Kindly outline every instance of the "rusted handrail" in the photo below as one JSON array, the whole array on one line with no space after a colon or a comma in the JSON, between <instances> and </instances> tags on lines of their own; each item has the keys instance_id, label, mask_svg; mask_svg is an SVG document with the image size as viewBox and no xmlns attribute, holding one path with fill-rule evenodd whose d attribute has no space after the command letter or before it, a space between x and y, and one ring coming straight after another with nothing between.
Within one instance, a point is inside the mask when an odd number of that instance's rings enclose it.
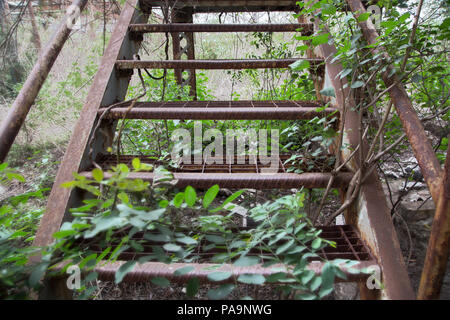
<instances>
[{"instance_id":1,"label":"rusted handrail","mask_svg":"<svg viewBox=\"0 0 450 320\"><path fill-rule=\"evenodd\" d=\"M356 226L376 257L383 273L384 293L388 299L414 299L415 297L403 258L387 204L377 172L373 171L362 186L359 197L354 208L350 208L345 215L345 222ZM343 67L339 60L335 58L337 54L337 50L334 44L325 43L319 45L321 57L326 62L325 75L335 90L336 104L341 113L341 120L344 124L343 130L350 148L355 148L359 142L359 132L353 128L359 128L359 118L356 109L356 102L349 93L350 89L346 78L340 79L338 75L342 74ZM373 290L367 290L363 283L361 287L361 293L366 298L379 298L378 293L374 293ZM347 165L354 171L358 170L359 156L357 153ZM349 157L351 149L346 149L340 153L344 161ZM365 153L369 149L367 141L363 138L362 147ZM319 30L319 20L314 21L315 28Z\"/></svg>"},{"instance_id":2,"label":"rusted handrail","mask_svg":"<svg viewBox=\"0 0 450 320\"><path fill-rule=\"evenodd\" d=\"M423 175L435 203L438 203L441 181L442 171L441 166L438 160L421 122L403 85L394 71L393 66L389 65L381 75L387 87L393 86L389 91L390 96L399 116ZM359 24L363 34L367 42L372 45L376 44L379 36L372 22L368 19L367 21L360 21ZM367 12L360 0L347 0L350 7L357 17L361 14ZM377 46L372 49L373 54L382 54L388 62L389 56L383 46Z\"/></svg>"},{"instance_id":3,"label":"rusted handrail","mask_svg":"<svg viewBox=\"0 0 450 320\"><path fill-rule=\"evenodd\" d=\"M27 115L31 108L54 63L70 34L71 30L67 22L73 16L66 14L60 24L55 34L42 52L26 81L15 100L6 117L0 125L0 163L4 161L17 135L25 120ZM79 7L81 12L87 3L87 0L74 0L71 4Z\"/></svg>"}]
</instances>

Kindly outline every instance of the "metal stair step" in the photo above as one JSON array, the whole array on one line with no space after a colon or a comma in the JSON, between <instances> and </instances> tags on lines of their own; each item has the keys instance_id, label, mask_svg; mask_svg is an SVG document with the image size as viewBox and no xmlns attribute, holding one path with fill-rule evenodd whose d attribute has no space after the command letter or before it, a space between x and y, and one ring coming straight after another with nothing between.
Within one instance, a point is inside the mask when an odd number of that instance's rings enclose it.
<instances>
[{"instance_id":1,"label":"metal stair step","mask_svg":"<svg viewBox=\"0 0 450 320\"><path fill-rule=\"evenodd\" d=\"M213 283L235 283L240 275L249 274L258 274L266 277L280 272L280 268L284 265L274 265L270 267L264 267L260 265L245 267L237 267L231 264L222 264L218 268L218 264L188 263L178 263L168 264L157 262L149 262L141 264L136 264L133 270L125 275L124 282L147 282L152 279L158 277L163 277L175 283L183 283L193 278L197 278L200 283L212 283L207 277L213 270L216 272L229 272L233 275L226 280ZM98 273L98 279L104 281L114 281L116 272L127 261L117 261L113 263L99 263L100 267L96 267L94 271ZM370 276L366 273L355 273L343 267L342 272L346 275L347 279L336 278L334 282L358 282L366 280ZM378 266L375 260L359 262L352 266L353 270L360 270ZM321 275L324 262L314 261L308 264L308 269L314 271L317 275ZM194 269L188 273L181 276L174 275L175 271L185 267L193 267Z\"/></svg>"},{"instance_id":2,"label":"metal stair step","mask_svg":"<svg viewBox=\"0 0 450 320\"><path fill-rule=\"evenodd\" d=\"M152 7L153 8L165 7L166 5L178 9L186 9L190 10L194 13L225 12L265 12L269 11L273 12L278 11L295 11L299 9L296 0L283 0L277 1L255 0L235 0L231 1L227 0L153 0L141 0L141 6L145 12L150 12Z\"/></svg>"},{"instance_id":3,"label":"metal stair step","mask_svg":"<svg viewBox=\"0 0 450 320\"><path fill-rule=\"evenodd\" d=\"M323 59L295 58L291 58L289 59L227 59L205 60L146 60L117 60L115 65L118 70L130 70L139 68L140 69L146 68L147 69L206 69L211 70L234 69L260 69L283 68L288 68L290 65L299 60L305 60L309 61L311 65L317 65L323 62Z\"/></svg>"},{"instance_id":4,"label":"metal stair step","mask_svg":"<svg viewBox=\"0 0 450 320\"><path fill-rule=\"evenodd\" d=\"M294 32L298 30L304 35L310 35L313 30L313 24L204 24L182 23L172 23L168 24L131 24L129 30L139 34L145 33L186 32Z\"/></svg>"},{"instance_id":5,"label":"metal stair step","mask_svg":"<svg viewBox=\"0 0 450 320\"><path fill-rule=\"evenodd\" d=\"M216 270L219 264L213 264L209 261L213 255L222 253L224 249L217 248L206 251L202 248L211 243L204 239L198 244L198 248L192 251L196 258L195 263L176 263L168 264L157 262L149 262L138 265L126 276L125 281L136 282L144 282L156 277L164 277L174 282L183 283L194 277L198 278L201 283L209 282L207 275L213 271L231 272L232 276L223 282L234 282L241 274L260 274L266 276L279 272L282 264L264 268L261 264L247 267L237 267L232 264L223 264ZM337 247L326 247L317 252L318 256L310 258L308 268L320 274L325 260L343 259L357 262L351 269L361 269L378 265L370 251L353 226L349 225L337 225L339 226L317 227L323 232L319 235L324 239L335 242ZM133 235L132 239L141 243L143 252L136 252L130 248L122 251L118 258L119 262L103 264L95 269L101 280L114 280L115 273L122 264L131 259L138 259L152 254L154 246L161 246L165 243L154 241L146 240L142 231ZM363 273L355 274L344 267L342 271L347 275L346 282L363 281L369 276ZM103 249L91 239L86 244L82 241L77 245L84 246L88 245L90 251L100 253ZM175 270L188 266L194 267L192 271L182 276L173 275ZM249 252L247 256L258 256L262 254L261 249L256 248ZM125 237L128 231L123 231ZM335 279L340 282L344 279Z\"/></svg>"},{"instance_id":6,"label":"metal stair step","mask_svg":"<svg viewBox=\"0 0 450 320\"><path fill-rule=\"evenodd\" d=\"M331 176L332 168L328 160L324 162L318 162L314 168L308 170L308 164L298 167L303 173L290 173L291 164L285 162L291 155L281 155L273 159L278 164L274 170L268 170L271 164L260 162L265 157L249 156L236 156L228 161L225 155L215 163L211 165L203 158L197 164L192 156L190 163L185 163L181 159L176 168L170 169L177 186L184 187L189 185L199 188L208 188L216 184L223 188L282 189L301 188L326 188ZM96 163L105 171L122 163L132 169L132 160L138 157L142 163L150 164L154 167L164 164L148 156L134 155L120 155L119 160L115 154L101 155ZM331 187L336 188L347 187L353 177L352 173L343 171L337 174ZM130 172L127 177L131 179L141 179L145 181L151 181L155 178L162 178L151 172ZM79 174L88 178L93 178L91 171L84 171ZM111 173L105 172L104 176L107 179L111 177Z\"/></svg>"},{"instance_id":7,"label":"metal stair step","mask_svg":"<svg viewBox=\"0 0 450 320\"><path fill-rule=\"evenodd\" d=\"M137 102L132 109L129 109L130 104L122 105L117 108L113 108L104 116L108 119L120 119L124 118L131 119L181 119L185 120L189 119L196 120L294 120L303 119L308 120L317 117L323 117L333 115L340 116L336 109L332 108L318 109L322 106L316 102L306 101L233 101L193 101L191 102L180 101L176 102ZM102 108L98 112L101 116L108 108Z\"/></svg>"},{"instance_id":8,"label":"metal stair step","mask_svg":"<svg viewBox=\"0 0 450 320\"><path fill-rule=\"evenodd\" d=\"M208 188L217 184L224 188L249 188L261 190L266 189L284 189L299 188L303 187L308 188L326 188L331 177L331 173L278 173L272 174L250 173L199 173L173 172L173 177L176 182L176 187L185 187L189 185L198 188ZM331 188L344 188L349 185L352 178L352 173L338 173L335 178ZM130 179L139 179L152 182L155 178L162 178L151 172L130 172L127 177ZM79 174L91 179L93 178L92 172L86 171ZM104 178L108 180L113 175L109 173L104 173Z\"/></svg>"}]
</instances>

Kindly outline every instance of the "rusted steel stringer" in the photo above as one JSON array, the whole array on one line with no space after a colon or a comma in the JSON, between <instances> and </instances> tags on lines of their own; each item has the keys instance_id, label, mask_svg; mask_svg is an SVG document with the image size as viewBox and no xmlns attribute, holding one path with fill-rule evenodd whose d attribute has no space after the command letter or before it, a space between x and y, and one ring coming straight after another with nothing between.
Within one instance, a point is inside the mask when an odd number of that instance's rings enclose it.
<instances>
[{"instance_id":1,"label":"rusted steel stringer","mask_svg":"<svg viewBox=\"0 0 450 320\"><path fill-rule=\"evenodd\" d=\"M173 50L173 56L174 60L181 60L184 56L189 60L195 60L195 49L194 34L191 32L172 32ZM191 69L187 70L188 75L187 78L183 78L183 73L184 69L174 69L176 81L182 87L189 85L189 95L195 100L197 100L196 79L196 73L195 69ZM192 10L186 9L182 10L176 9L172 9L172 22L181 24L186 23L193 23L193 17ZM184 47L182 45L182 40L186 41Z\"/></svg>"},{"instance_id":2,"label":"rusted steel stringer","mask_svg":"<svg viewBox=\"0 0 450 320\"><path fill-rule=\"evenodd\" d=\"M388 65L386 71L382 73L382 77L387 87L393 86L389 91L390 97L396 109L404 128L413 151L429 189L435 204L439 203L438 202L442 176L442 169L431 144L426 134L423 126L418 116L404 87L392 66ZM370 19L358 23L367 42L372 45L377 44L379 35ZM367 12L360 0L347 0L350 7L357 17L361 14ZM389 56L384 48L380 46L376 46L371 50L375 54L381 53L388 62Z\"/></svg>"},{"instance_id":3,"label":"rusted steel stringer","mask_svg":"<svg viewBox=\"0 0 450 320\"><path fill-rule=\"evenodd\" d=\"M369 245L381 268L382 276L382 281L385 286L381 293L383 298L394 299L415 299L414 294L402 255L398 239L395 231L382 187L377 173L374 171L362 186L355 204L345 212L345 222L353 225L357 228L365 242ZM329 83L333 86L336 98L333 102L341 112L341 119L345 118L344 143L350 146L340 152L344 162L359 143L359 132L353 128L359 128L359 118L356 109L356 103L349 93L350 90L346 78L340 79L339 77L343 69L339 61L335 59L337 51L334 45L326 43L319 46L321 56L325 59L325 83ZM379 294L367 289L366 283L361 283L361 296L376 298L380 298ZM358 153L348 164L350 168L356 172L358 168ZM363 155L368 151L367 140L362 140ZM318 31L319 27L317 19L313 22ZM344 105L347 110L344 115Z\"/></svg>"},{"instance_id":4,"label":"rusted steel stringer","mask_svg":"<svg viewBox=\"0 0 450 320\"><path fill-rule=\"evenodd\" d=\"M439 200L437 205L426 255L418 292L418 299L438 299L446 272L447 263L450 251L450 144L447 149L447 153Z\"/></svg>"},{"instance_id":5,"label":"rusted steel stringer","mask_svg":"<svg viewBox=\"0 0 450 320\"><path fill-rule=\"evenodd\" d=\"M137 53L140 45L138 41L133 40L129 37L128 26L132 23L140 23L148 21L148 15L141 13L138 6L139 0L133 0L125 3L125 4L110 41L100 64L99 70L95 77L79 119L76 124L75 128L58 172L48 201L46 210L35 238L34 245L43 246L50 244L53 240L52 235L59 229L69 210L74 204L81 203L82 195L78 190L71 190L61 187L61 183L73 180L72 172L78 172L90 166L93 160L89 158L88 144L92 133L98 110L102 106L107 106L124 99L127 90L130 77L118 77L115 68L115 60L125 57L132 60L133 54ZM94 158L108 147L108 140L101 131L97 133L93 156ZM108 131L114 128L113 124L107 122L103 128Z\"/></svg>"}]
</instances>

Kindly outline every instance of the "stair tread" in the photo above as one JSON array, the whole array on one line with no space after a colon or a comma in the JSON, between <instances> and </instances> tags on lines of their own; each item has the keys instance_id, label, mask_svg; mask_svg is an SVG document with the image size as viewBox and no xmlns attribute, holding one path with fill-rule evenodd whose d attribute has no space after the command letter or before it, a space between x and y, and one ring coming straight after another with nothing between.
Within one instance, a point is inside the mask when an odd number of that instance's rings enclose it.
<instances>
[{"instance_id":1,"label":"stair tread","mask_svg":"<svg viewBox=\"0 0 450 320\"><path fill-rule=\"evenodd\" d=\"M177 102L137 102L132 109L129 110L130 103L109 110L105 117L112 119L120 119L124 117L131 119L197 119L220 120L232 119L237 120L241 119L256 120L270 119L279 120L311 119L315 117L322 117L334 114L339 117L338 109L332 108L321 108L321 105L313 101L237 101L181 101ZM98 112L100 115L108 109L102 107Z\"/></svg>"},{"instance_id":2,"label":"stair tread","mask_svg":"<svg viewBox=\"0 0 450 320\"><path fill-rule=\"evenodd\" d=\"M300 23L292 24L246 24L207 24L185 23L163 23L159 24L131 24L129 30L136 33L169 32L258 32L293 32L299 29L301 33L306 35L311 34L313 28L313 24L308 23L298 24Z\"/></svg>"},{"instance_id":3,"label":"stair tread","mask_svg":"<svg viewBox=\"0 0 450 320\"><path fill-rule=\"evenodd\" d=\"M169 0L169 5L178 9L185 8L191 9L193 13L224 12L253 12L264 11L262 12L271 11L294 11L299 8L296 0L282 0L278 1L256 0L235 0L231 1L227 0ZM144 10L150 12L152 7L159 7L167 5L167 0L144 0L140 3Z\"/></svg>"},{"instance_id":4,"label":"stair tread","mask_svg":"<svg viewBox=\"0 0 450 320\"><path fill-rule=\"evenodd\" d=\"M207 69L211 70L234 69L258 69L281 68L288 68L290 65L299 60L306 60L310 62L310 64L315 65L322 63L324 59L307 58L297 57L299 58L279 59L220 59L208 60L204 59L192 60L116 60L116 68L120 70L126 70L138 68L157 69Z\"/></svg>"},{"instance_id":5,"label":"stair tread","mask_svg":"<svg viewBox=\"0 0 450 320\"><path fill-rule=\"evenodd\" d=\"M182 187L189 185L199 188L208 188L216 184L224 188L275 189L273 188L287 189L303 187L310 188L326 188L332 175L330 167L323 165L307 172L299 173L288 172L290 167L289 164L283 163L288 159L289 155L283 155L273 161L275 170L268 170L271 164L262 164L260 158L253 157L244 159L242 164L236 163L238 158L236 156L232 164L227 164L224 156L222 164L207 164L204 160L197 164L189 164L181 163L175 168L170 171L177 186ZM162 163L145 156L135 156L129 155L120 157L118 162L116 155L104 155L97 161L101 168L105 171L121 162L131 168L131 162L133 158L139 158L141 162L153 165L155 167ZM349 172L340 172L335 177L332 187L336 188L347 187L351 180L353 175ZM154 178L159 179L162 177L151 172L130 172L127 177L131 179L139 179L152 182ZM84 171L79 174L88 178L93 178L92 171ZM107 179L111 177L111 173L106 172L103 176ZM279 165L275 165L276 161Z\"/></svg>"},{"instance_id":6,"label":"stair tread","mask_svg":"<svg viewBox=\"0 0 450 320\"><path fill-rule=\"evenodd\" d=\"M163 277L173 282L183 283L192 278L197 278L202 283L210 283L208 276L214 269L214 272L231 272L231 277L223 281L213 283L234 283L240 275L249 274L258 274L266 277L280 272L280 268L284 265L274 265L270 267L264 267L260 265L256 265L247 267L237 267L231 264L220 264L219 268L217 263L215 264L211 263L207 264L203 263L177 263L169 264L158 262L148 262L141 264L136 264L135 268L125 276L125 282L145 282L156 277ZM112 262L99 263L100 267L96 267L95 270L98 274L99 279L105 281L114 281L117 270L127 261L118 261L111 263ZM358 282L367 279L370 275L366 273L355 273L344 267L342 271L347 277L346 279L336 278L335 282ZM352 265L351 269L361 270L379 265L374 259L369 261L363 261ZM308 269L313 271L319 276L322 272L325 262L313 261L308 264ZM184 267L192 267L193 270L182 276L174 275L175 271Z\"/></svg>"},{"instance_id":7,"label":"stair tread","mask_svg":"<svg viewBox=\"0 0 450 320\"><path fill-rule=\"evenodd\" d=\"M338 226L316 227L322 230L321 236L322 238L336 243L336 247L327 247L317 252L318 256L310 258L308 268L320 274L324 264L322 259L330 260L339 259L344 259L358 262L351 267L359 270L377 264L371 253L353 226L349 225L336 225ZM198 244L198 250L193 250L194 254L197 258L196 263L175 263L169 264L158 262L148 262L137 266L127 277L126 281L145 281L155 277L165 277L173 281L184 282L191 278L196 277L203 282L208 282L207 275L213 271L207 268L218 265L210 263L211 257L216 254L221 253L223 249L218 248L206 251L203 248L209 243L207 239ZM106 280L114 277L116 271L122 264L131 259L137 259L152 254L154 246L162 246L164 243L146 240L142 232L138 232L133 235L133 239L141 243L143 251L139 252L129 249L122 251L118 258L119 262L106 264L96 269L102 279ZM222 264L218 271L232 272L232 277L228 281L235 280L239 275L249 273L267 276L280 271L275 269L284 266L278 265L264 268L261 264L247 267L237 267L231 264ZM347 281L358 281L367 278L368 274L353 274L343 267L343 271L348 277ZM174 271L186 266L190 266L194 268L191 272L182 276L175 276ZM89 241L89 249L94 252L102 252L101 248L92 241ZM251 256L259 256L261 253L260 249L255 248L246 255ZM83 246L85 245L82 241L78 245Z\"/></svg>"}]
</instances>

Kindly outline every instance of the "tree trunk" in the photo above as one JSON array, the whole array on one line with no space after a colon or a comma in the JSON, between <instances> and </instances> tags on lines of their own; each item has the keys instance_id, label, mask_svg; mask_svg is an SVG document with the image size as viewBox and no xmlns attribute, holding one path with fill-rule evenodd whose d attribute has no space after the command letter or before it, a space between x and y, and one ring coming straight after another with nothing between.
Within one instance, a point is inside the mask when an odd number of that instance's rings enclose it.
<instances>
[{"instance_id":1,"label":"tree trunk","mask_svg":"<svg viewBox=\"0 0 450 320\"><path fill-rule=\"evenodd\" d=\"M38 28L35 17L32 1L29 1L28 4L28 9L30 17L32 29L32 42L34 43L38 56L41 50L41 42L39 34Z\"/></svg>"},{"instance_id":2,"label":"tree trunk","mask_svg":"<svg viewBox=\"0 0 450 320\"><path fill-rule=\"evenodd\" d=\"M6 34L10 25L11 25L10 14L9 5L7 1L8 0L0 0L0 23L1 31Z\"/></svg>"}]
</instances>

